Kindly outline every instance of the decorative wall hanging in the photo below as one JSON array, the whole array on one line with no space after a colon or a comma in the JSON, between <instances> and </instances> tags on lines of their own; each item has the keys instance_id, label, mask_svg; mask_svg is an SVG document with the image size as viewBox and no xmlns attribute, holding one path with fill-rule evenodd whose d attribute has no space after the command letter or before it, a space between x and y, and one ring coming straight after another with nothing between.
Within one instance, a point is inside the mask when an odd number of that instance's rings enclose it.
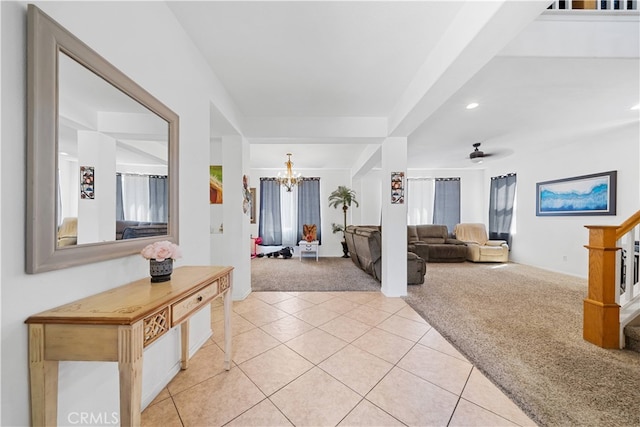
<instances>
[{"instance_id":1,"label":"decorative wall hanging","mask_svg":"<svg viewBox=\"0 0 640 427\"><path fill-rule=\"evenodd\" d=\"M391 204L404 204L404 172L391 172Z\"/></svg>"},{"instance_id":2,"label":"decorative wall hanging","mask_svg":"<svg viewBox=\"0 0 640 427\"><path fill-rule=\"evenodd\" d=\"M94 166L80 166L80 176L81 180L80 185L80 199L95 199L94 178Z\"/></svg>"},{"instance_id":3,"label":"decorative wall hanging","mask_svg":"<svg viewBox=\"0 0 640 427\"><path fill-rule=\"evenodd\" d=\"M563 216L572 215L576 216L597 215L616 215L616 198L617 170L600 173L536 183L536 216Z\"/></svg>"},{"instance_id":4,"label":"decorative wall hanging","mask_svg":"<svg viewBox=\"0 0 640 427\"><path fill-rule=\"evenodd\" d=\"M243 213L251 216L252 205L252 201L249 186L249 179L247 175L243 175L242 181L243 189L242 187L243 197Z\"/></svg>"},{"instance_id":5,"label":"decorative wall hanging","mask_svg":"<svg viewBox=\"0 0 640 427\"><path fill-rule=\"evenodd\" d=\"M210 204L223 204L223 180L222 165L210 165Z\"/></svg>"}]
</instances>

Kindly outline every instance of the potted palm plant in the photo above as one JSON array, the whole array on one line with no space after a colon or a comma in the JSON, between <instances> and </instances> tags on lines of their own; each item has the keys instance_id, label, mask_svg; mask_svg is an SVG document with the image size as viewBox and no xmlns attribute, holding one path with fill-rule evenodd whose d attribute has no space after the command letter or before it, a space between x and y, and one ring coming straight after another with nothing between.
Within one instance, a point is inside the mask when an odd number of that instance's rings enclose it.
<instances>
[{"instance_id":1,"label":"potted palm plant","mask_svg":"<svg viewBox=\"0 0 640 427\"><path fill-rule=\"evenodd\" d=\"M353 203L356 207L360 206L356 199L355 191L345 186L338 186L339 187L329 195L329 206L337 209L340 205L342 208L344 217L343 224L332 223L332 230L334 234L338 232L343 232L343 239L342 243L343 249L343 257L346 258L349 256L344 232L347 226L347 212Z\"/></svg>"}]
</instances>

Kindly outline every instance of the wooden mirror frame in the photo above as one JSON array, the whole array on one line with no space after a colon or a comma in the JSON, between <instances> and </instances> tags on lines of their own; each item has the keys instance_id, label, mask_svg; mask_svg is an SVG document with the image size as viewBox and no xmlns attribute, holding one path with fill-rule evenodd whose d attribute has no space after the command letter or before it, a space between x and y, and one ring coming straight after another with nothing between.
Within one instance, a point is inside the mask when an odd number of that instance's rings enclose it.
<instances>
[{"instance_id":1,"label":"wooden mirror frame","mask_svg":"<svg viewBox=\"0 0 640 427\"><path fill-rule=\"evenodd\" d=\"M27 117L27 200L26 233L26 273L37 273L122 257L138 253L148 244L156 241L167 240L178 243L179 212L178 193L178 155L179 117L172 111L34 5L28 4L28 20L27 59L28 63L27 90L28 113ZM58 54L61 51L168 122L168 145L169 152L168 167L169 187L168 230L166 235L62 247L58 247L57 240L58 131Z\"/></svg>"}]
</instances>

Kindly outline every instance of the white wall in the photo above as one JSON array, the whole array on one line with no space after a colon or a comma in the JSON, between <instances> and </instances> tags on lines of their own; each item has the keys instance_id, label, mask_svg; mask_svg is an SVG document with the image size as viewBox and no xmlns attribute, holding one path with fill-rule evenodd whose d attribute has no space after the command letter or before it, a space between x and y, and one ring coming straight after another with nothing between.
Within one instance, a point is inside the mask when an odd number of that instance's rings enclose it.
<instances>
[{"instance_id":1,"label":"white wall","mask_svg":"<svg viewBox=\"0 0 640 427\"><path fill-rule=\"evenodd\" d=\"M380 169L375 169L370 171L361 178L354 182L354 188L357 193L360 205L358 210L354 214L352 223L358 225L381 225L382 215L382 178L383 174Z\"/></svg>"},{"instance_id":2,"label":"white wall","mask_svg":"<svg viewBox=\"0 0 640 427\"><path fill-rule=\"evenodd\" d=\"M328 206L328 199L331 192L341 185L352 188L352 186L350 170L342 169L299 169L303 177L320 177L321 224L322 230L322 242L319 248L319 256L326 257L342 256L342 233L332 234L331 227L331 223L343 224L343 213L341 208L334 209ZM260 203L260 177L276 177L279 170L251 168L250 182L252 186L256 188L256 202L257 206L256 213L256 224L251 224L250 232L254 237L258 236L259 209ZM347 224L353 224L352 218L357 217L362 207L356 208L353 204L347 215ZM356 190L356 199L360 201L360 195Z\"/></svg>"},{"instance_id":3,"label":"white wall","mask_svg":"<svg viewBox=\"0 0 640 427\"><path fill-rule=\"evenodd\" d=\"M207 194L209 155L209 112L212 101L233 123L237 114L217 80L165 4L160 2L45 2L38 4L42 9L178 114L180 118L180 244L185 255L176 265L209 265L209 220ZM26 124L26 2L2 2L2 71L2 144L0 148L2 195L0 232L2 236L1 304L2 324L2 425L29 425L29 409L26 318L32 314L148 276L148 263L139 255L34 275L25 274L25 260ZM59 425L68 424L69 411L118 412L117 365L113 363L67 363L60 363ZM179 331L175 330L148 348L144 355L143 400L148 403L178 369ZM191 329L192 351L210 334L210 313L205 309L194 318Z\"/></svg>"},{"instance_id":4,"label":"white wall","mask_svg":"<svg viewBox=\"0 0 640 427\"><path fill-rule=\"evenodd\" d=\"M541 142L544 147L551 146L555 148L542 151L536 149L536 143L532 142L530 151L511 156L499 162L486 161L485 191L488 195L489 177L512 172L517 172L516 208L517 228L512 242L511 259L516 262L540 267L581 277L588 277L588 251L583 246L588 243L588 230L583 226L592 224L605 225L619 225L640 208L639 142L640 138L638 124L632 122L615 128L598 130L588 129L578 134L568 135L538 135L532 138ZM539 217L535 215L536 205L536 183L546 181L602 172L618 170L617 201L617 216L589 216ZM488 197L483 210L487 211Z\"/></svg>"}]
</instances>

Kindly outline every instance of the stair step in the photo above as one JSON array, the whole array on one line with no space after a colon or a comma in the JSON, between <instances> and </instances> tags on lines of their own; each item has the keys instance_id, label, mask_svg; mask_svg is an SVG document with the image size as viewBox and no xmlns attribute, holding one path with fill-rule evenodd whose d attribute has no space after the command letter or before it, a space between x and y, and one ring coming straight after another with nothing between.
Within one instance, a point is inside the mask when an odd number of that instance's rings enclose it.
<instances>
[{"instance_id":1,"label":"stair step","mask_svg":"<svg viewBox=\"0 0 640 427\"><path fill-rule=\"evenodd\" d=\"M640 352L640 326L627 326L624 328L625 342L625 348L633 351Z\"/></svg>"}]
</instances>

